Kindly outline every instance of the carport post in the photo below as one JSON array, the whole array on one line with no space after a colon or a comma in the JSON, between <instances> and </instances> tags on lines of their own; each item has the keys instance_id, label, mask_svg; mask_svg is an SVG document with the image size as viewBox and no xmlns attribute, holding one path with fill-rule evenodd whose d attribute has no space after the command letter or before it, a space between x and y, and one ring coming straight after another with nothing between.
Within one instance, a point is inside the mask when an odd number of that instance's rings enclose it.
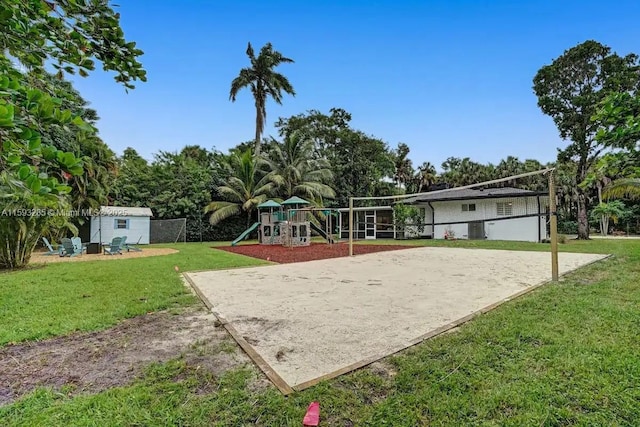
<instances>
[{"instance_id":1,"label":"carport post","mask_svg":"<svg viewBox=\"0 0 640 427\"><path fill-rule=\"evenodd\" d=\"M350 197L349 200L349 256L353 256L353 197Z\"/></svg>"},{"instance_id":2,"label":"carport post","mask_svg":"<svg viewBox=\"0 0 640 427\"><path fill-rule=\"evenodd\" d=\"M551 251L552 273L552 281L558 281L558 243L557 228L556 195L554 177L554 169L549 172L549 179L548 183L549 189L549 200L550 222L550 235Z\"/></svg>"}]
</instances>

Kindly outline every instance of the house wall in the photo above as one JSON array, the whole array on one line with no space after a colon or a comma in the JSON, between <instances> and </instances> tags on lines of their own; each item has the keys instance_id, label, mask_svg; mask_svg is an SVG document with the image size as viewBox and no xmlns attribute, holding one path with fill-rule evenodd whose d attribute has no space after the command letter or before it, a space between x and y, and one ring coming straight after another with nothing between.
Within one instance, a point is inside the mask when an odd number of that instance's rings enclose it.
<instances>
[{"instance_id":1,"label":"house wall","mask_svg":"<svg viewBox=\"0 0 640 427\"><path fill-rule=\"evenodd\" d=\"M150 236L150 217L127 217L103 216L101 217L92 217L91 222L91 243L108 243L115 237L127 236L127 243L136 244L149 244ZM115 224L117 219L128 220L128 229L116 229ZM103 227L100 233L100 222Z\"/></svg>"},{"instance_id":2,"label":"house wall","mask_svg":"<svg viewBox=\"0 0 640 427\"><path fill-rule=\"evenodd\" d=\"M434 238L443 240L446 229L451 229L455 234L455 238L462 239L468 239L468 222L477 221L484 221L485 235L489 240L503 240L538 241L538 221L541 226L541 238L546 238L546 222L544 217L508 218L514 216L537 214L538 210L536 197L524 197L520 198L503 198L497 199L431 202L435 212L435 223L448 223L463 222L458 224L450 224L434 225ZM511 215L498 215L497 203L511 203ZM462 211L462 204L475 204L475 211ZM546 201L541 200L541 212L545 211Z\"/></svg>"}]
</instances>

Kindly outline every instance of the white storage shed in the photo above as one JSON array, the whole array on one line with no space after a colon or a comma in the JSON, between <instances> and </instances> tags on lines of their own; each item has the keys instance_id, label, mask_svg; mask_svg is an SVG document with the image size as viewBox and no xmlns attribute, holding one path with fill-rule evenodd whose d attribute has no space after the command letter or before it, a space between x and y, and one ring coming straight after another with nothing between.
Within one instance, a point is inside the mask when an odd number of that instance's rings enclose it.
<instances>
[{"instance_id":1,"label":"white storage shed","mask_svg":"<svg viewBox=\"0 0 640 427\"><path fill-rule=\"evenodd\" d=\"M153 215L151 208L139 207L101 206L99 214L95 215L91 218L91 243L109 243L115 237L127 237L127 243L134 244L149 244L150 240L150 220Z\"/></svg>"}]
</instances>

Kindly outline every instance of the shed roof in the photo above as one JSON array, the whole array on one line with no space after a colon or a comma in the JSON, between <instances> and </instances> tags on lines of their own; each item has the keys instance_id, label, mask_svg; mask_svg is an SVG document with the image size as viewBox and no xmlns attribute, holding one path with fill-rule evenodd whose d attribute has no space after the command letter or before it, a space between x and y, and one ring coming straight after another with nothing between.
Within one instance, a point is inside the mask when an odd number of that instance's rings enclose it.
<instances>
[{"instance_id":1,"label":"shed roof","mask_svg":"<svg viewBox=\"0 0 640 427\"><path fill-rule=\"evenodd\" d=\"M309 204L311 203L307 201L296 196L294 196L282 202L282 205L301 204Z\"/></svg>"},{"instance_id":2,"label":"shed roof","mask_svg":"<svg viewBox=\"0 0 640 427\"><path fill-rule=\"evenodd\" d=\"M539 193L534 191L509 187L501 187L502 188L474 189L452 189L444 191L435 192L431 195L427 194L412 197L396 202L397 203L412 204L422 202L457 200L489 199L494 198L521 197L541 195L547 193Z\"/></svg>"},{"instance_id":3,"label":"shed roof","mask_svg":"<svg viewBox=\"0 0 640 427\"><path fill-rule=\"evenodd\" d=\"M137 217L152 217L153 215L152 210L147 207L131 207L109 206L101 206L100 211L100 216L118 216L122 217L126 216Z\"/></svg>"},{"instance_id":4,"label":"shed roof","mask_svg":"<svg viewBox=\"0 0 640 427\"><path fill-rule=\"evenodd\" d=\"M269 200L267 201L262 203L258 205L257 204L257 208L277 208L282 206L277 202L273 200Z\"/></svg>"}]
</instances>

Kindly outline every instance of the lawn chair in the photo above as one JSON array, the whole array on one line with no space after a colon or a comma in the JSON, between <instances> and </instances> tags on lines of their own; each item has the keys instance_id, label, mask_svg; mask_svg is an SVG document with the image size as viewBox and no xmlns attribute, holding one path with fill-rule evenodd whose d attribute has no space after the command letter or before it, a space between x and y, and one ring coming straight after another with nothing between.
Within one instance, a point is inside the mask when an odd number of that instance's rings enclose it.
<instances>
[{"instance_id":1,"label":"lawn chair","mask_svg":"<svg viewBox=\"0 0 640 427\"><path fill-rule=\"evenodd\" d=\"M82 253L87 251L87 247L83 245L80 238L78 237L72 237L71 240L73 244L76 253L82 255Z\"/></svg>"},{"instance_id":2,"label":"lawn chair","mask_svg":"<svg viewBox=\"0 0 640 427\"><path fill-rule=\"evenodd\" d=\"M71 239L67 238L63 238L61 241L62 245L62 249L60 253L60 257L67 257L65 256L73 257L81 253L81 252L76 251L76 249Z\"/></svg>"},{"instance_id":3,"label":"lawn chair","mask_svg":"<svg viewBox=\"0 0 640 427\"><path fill-rule=\"evenodd\" d=\"M45 237L41 237L44 243L48 250L44 255L52 255L56 254L60 255L62 252L62 246L56 244L52 245ZM54 246L58 248L54 250Z\"/></svg>"},{"instance_id":4,"label":"lawn chair","mask_svg":"<svg viewBox=\"0 0 640 427\"><path fill-rule=\"evenodd\" d=\"M103 254L114 255L114 254L118 254L122 255L122 238L120 237L114 237L112 240L111 244L107 244L103 245Z\"/></svg>"},{"instance_id":5,"label":"lawn chair","mask_svg":"<svg viewBox=\"0 0 640 427\"><path fill-rule=\"evenodd\" d=\"M127 236L124 236L122 239L122 247L126 249L128 251L126 252L135 251L141 251L143 250L139 248L134 246L126 242ZM142 236L139 237L138 244L141 239Z\"/></svg>"}]
</instances>

